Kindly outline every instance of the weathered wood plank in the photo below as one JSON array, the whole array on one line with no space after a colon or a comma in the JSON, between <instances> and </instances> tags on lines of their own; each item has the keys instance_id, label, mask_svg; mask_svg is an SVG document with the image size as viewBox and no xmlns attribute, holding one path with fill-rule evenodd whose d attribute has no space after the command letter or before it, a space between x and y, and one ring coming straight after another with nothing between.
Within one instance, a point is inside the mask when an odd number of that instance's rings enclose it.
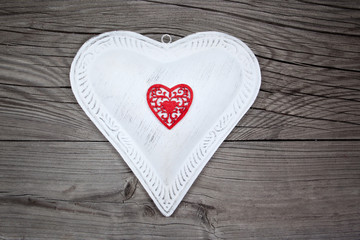
<instances>
[{"instance_id":1,"label":"weathered wood plank","mask_svg":"<svg viewBox=\"0 0 360 240\"><path fill-rule=\"evenodd\" d=\"M360 200L360 143L356 141L307 141L293 142L248 142L224 143L209 163L175 212L175 217L163 218L142 187L122 160L109 143L28 142L0 142L0 213L0 236L5 239L47 239L54 236L58 239L153 239L166 239L170 236L175 239L236 239L240 237L244 239L277 239L281 238L298 239L356 239L360 230L359 208Z\"/></svg>"},{"instance_id":2,"label":"weathered wood plank","mask_svg":"<svg viewBox=\"0 0 360 240\"><path fill-rule=\"evenodd\" d=\"M293 93L284 85L277 86L263 82L263 88L270 86L271 91L261 91L255 103L251 109L229 136L227 140L302 139L360 139L360 101L357 100L356 91L340 89L324 90L320 96L316 94L316 88L327 89L317 85L313 87L303 85L303 90L314 93ZM0 85L0 122L1 140L59 140L104 141L105 139L87 117L77 103L70 88L47 88ZM314 90L305 90L309 88Z\"/></svg>"},{"instance_id":3,"label":"weathered wood plank","mask_svg":"<svg viewBox=\"0 0 360 240\"><path fill-rule=\"evenodd\" d=\"M275 1L271 3L261 2L261 8L256 4L225 2L213 2L205 5L197 1L185 1L169 3L134 1L118 1L96 2L77 1L72 4L64 4L60 1L52 3L40 2L36 4L26 1L14 3L3 3L2 14L0 12L0 21L5 23L0 26L0 51L4 54L0 59L4 62L1 66L0 82L10 83L52 86L63 86L68 85L68 68L74 55L83 42L96 34L106 31L115 30L129 30L136 31L159 40L162 33L170 33L176 38L182 37L194 32L213 30L226 32L238 37L246 42L261 59L289 63L280 72L284 72L287 68L299 65L304 65L312 69L305 72L308 76L315 75L322 71L330 71L329 76L333 76L333 70L340 69L350 73L339 73L335 75L342 76L356 74L358 79L360 58L359 23L360 11L356 9L356 0L346 3L354 5L354 10L333 6L326 6L319 4L290 3L284 4ZM18 73L15 77L13 71Z\"/></svg>"},{"instance_id":4,"label":"weathered wood plank","mask_svg":"<svg viewBox=\"0 0 360 240\"><path fill-rule=\"evenodd\" d=\"M204 6L195 1L167 2L121 2L91 3L79 1L75 5L58 2L50 4L41 1L38 6L26 1L21 3L4 2L0 18L6 23L0 27L1 34L0 75L2 106L1 122L11 122L3 125L1 139L56 140L82 140L103 141L103 138L76 106L71 105L74 101L69 89L69 70L72 58L82 43L90 37L100 32L118 29L133 30L154 38L159 39L162 33L168 32L178 38L195 31L210 30L226 31L244 40L258 55L262 69L263 84L260 96L252 109L227 140L258 139L359 139L359 115L360 41L357 18L360 14L353 2L348 2L342 6L337 3L328 4L320 3L315 5L298 2L284 4L272 3L262 3L261 10L254 4L229 1L221 3L212 2ZM38 86L43 88L21 88L16 85ZM163 22L168 22L167 27L162 28ZM158 16L155 20L149 11ZM65 87L60 89L52 89L52 87ZM53 101L49 103L37 101ZM7 91L13 92L12 97ZM27 18L18 18L19 15ZM170 14L159 14L165 12Z\"/></svg>"}]
</instances>

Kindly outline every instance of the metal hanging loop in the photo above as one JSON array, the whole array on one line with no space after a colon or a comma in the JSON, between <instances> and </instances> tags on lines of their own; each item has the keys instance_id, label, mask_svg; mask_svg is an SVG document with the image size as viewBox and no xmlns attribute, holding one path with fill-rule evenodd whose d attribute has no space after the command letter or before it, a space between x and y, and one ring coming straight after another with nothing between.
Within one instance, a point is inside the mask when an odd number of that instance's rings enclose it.
<instances>
[{"instance_id":1,"label":"metal hanging loop","mask_svg":"<svg viewBox=\"0 0 360 240\"><path fill-rule=\"evenodd\" d=\"M162 34L161 41L163 43L170 44L172 41L172 37L168 34L164 34L163 36ZM168 41L165 40L168 39Z\"/></svg>"}]
</instances>

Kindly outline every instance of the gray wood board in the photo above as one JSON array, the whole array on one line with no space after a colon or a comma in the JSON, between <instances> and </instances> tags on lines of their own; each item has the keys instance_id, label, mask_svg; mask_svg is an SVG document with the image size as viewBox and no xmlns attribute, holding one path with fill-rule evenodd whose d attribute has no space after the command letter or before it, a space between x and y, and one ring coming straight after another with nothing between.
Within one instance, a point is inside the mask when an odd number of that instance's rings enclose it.
<instances>
[{"instance_id":1,"label":"gray wood board","mask_svg":"<svg viewBox=\"0 0 360 240\"><path fill-rule=\"evenodd\" d=\"M247 239L358 239L360 235L360 1L352 1L186 1L1 1L0 6L0 234L0 239ZM121 158L81 110L71 91L69 79L70 64L80 46L87 40L97 34L114 30L135 31L157 40L167 32L175 40L198 31L218 31L230 34L243 40L258 57L262 72L262 84L258 99L250 110L211 159L172 217L166 218L161 215L150 198Z\"/></svg>"},{"instance_id":2,"label":"gray wood board","mask_svg":"<svg viewBox=\"0 0 360 240\"><path fill-rule=\"evenodd\" d=\"M188 239L247 238L274 239L285 238L289 239L324 238L352 239L358 232L360 223L359 192L360 147L358 143L353 141L322 141L315 143L310 141L248 142L225 142L208 164L194 184L172 217L166 218L161 215L143 188L109 143L33 142L1 142L0 180L2 184L0 195L0 231L5 239L19 238L50 239L138 239L165 238Z\"/></svg>"}]
</instances>

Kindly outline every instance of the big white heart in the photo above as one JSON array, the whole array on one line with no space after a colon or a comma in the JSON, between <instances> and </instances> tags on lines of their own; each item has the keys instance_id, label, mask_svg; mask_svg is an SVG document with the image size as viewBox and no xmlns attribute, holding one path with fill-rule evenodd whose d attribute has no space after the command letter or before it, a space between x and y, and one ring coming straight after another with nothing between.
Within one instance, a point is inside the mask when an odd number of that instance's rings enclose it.
<instances>
[{"instance_id":1,"label":"big white heart","mask_svg":"<svg viewBox=\"0 0 360 240\"><path fill-rule=\"evenodd\" d=\"M88 116L117 150L137 177L164 216L170 216L174 211L213 154L253 103L258 93L261 81L260 69L256 58L250 49L239 39L219 32L202 32L190 35L172 43L159 42L133 32L115 31L102 34L89 40L81 47L72 63L70 75L72 89L78 102Z\"/></svg>"}]
</instances>

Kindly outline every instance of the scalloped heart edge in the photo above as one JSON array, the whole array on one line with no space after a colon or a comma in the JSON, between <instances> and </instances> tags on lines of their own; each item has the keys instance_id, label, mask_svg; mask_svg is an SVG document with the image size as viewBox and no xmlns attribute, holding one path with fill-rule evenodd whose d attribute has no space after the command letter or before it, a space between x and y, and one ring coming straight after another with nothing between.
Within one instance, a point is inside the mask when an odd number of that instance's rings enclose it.
<instances>
[{"instance_id":1,"label":"scalloped heart edge","mask_svg":"<svg viewBox=\"0 0 360 240\"><path fill-rule=\"evenodd\" d=\"M137 177L162 214L167 217L171 216L194 182L202 170L225 139L240 120L249 109L255 100L259 91L261 83L261 74L259 64L255 56L245 43L238 39L225 33L215 32L200 32L192 34L171 43L162 43L134 32L124 31L114 31L101 34L90 39L84 43L77 53L72 63L70 73L71 86L74 94L79 104L87 115L102 133L116 149ZM161 202L158 193L160 191L164 196L174 190L174 186L162 186L160 190L155 192L152 182L157 180L146 179L143 172L136 164L134 160L144 161L144 159L132 159L123 147L124 143L121 139L131 140L131 136L122 136L127 133L121 130L121 126L116 124L109 114L103 111L98 111L97 115L93 115L90 104L97 105L91 101L87 103L83 101L81 94L78 90L77 82L79 79L76 71L81 59L84 60L83 53L87 51L99 41L108 38L115 38L117 37L128 37L142 41L154 47L159 51L170 51L187 42L202 39L202 41L217 38L221 41L234 43L238 45L247 56L251 66L253 76L252 89L251 95L244 100L244 96L240 94L230 105L234 105L233 110L225 111L231 113L221 115L218 122L210 130L204 137L201 142L211 139L212 141L211 147L206 148L199 143L199 147L198 151L205 151L206 154L201 156L202 159L198 160L196 167L193 167L189 177L185 169L189 169L190 161L194 165L195 159L187 160L185 165L180 171L176 178L175 184L181 184L182 188L175 194L171 202ZM116 135L107 131L112 127L120 129ZM244 102L247 99L245 107L236 108L236 105ZM222 131L220 135L214 139L214 135L217 130ZM111 124L105 129L102 125ZM151 171L151 165L147 171Z\"/></svg>"}]
</instances>

